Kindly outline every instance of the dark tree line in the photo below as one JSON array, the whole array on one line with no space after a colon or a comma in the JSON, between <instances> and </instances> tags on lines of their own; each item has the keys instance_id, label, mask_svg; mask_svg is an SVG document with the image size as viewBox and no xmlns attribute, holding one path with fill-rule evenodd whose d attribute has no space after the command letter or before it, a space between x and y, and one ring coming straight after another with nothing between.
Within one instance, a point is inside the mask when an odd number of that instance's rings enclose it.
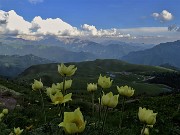
<instances>
[{"instance_id":1,"label":"dark tree line","mask_svg":"<svg viewBox=\"0 0 180 135\"><path fill-rule=\"evenodd\" d=\"M168 86L173 88L175 89L173 90L178 92L180 89L180 73L178 72L168 72L164 73L159 73L153 74L154 78L147 81L150 83L154 83L167 85Z\"/></svg>"}]
</instances>

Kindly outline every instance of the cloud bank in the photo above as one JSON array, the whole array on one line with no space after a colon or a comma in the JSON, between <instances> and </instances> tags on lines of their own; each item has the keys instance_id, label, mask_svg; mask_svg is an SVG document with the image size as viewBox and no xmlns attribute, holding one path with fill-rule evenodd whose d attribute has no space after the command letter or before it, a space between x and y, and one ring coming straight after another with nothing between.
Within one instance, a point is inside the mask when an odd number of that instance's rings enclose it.
<instances>
[{"instance_id":1,"label":"cloud bank","mask_svg":"<svg viewBox=\"0 0 180 135\"><path fill-rule=\"evenodd\" d=\"M118 30L114 28L110 29L103 30L103 29L98 30L95 26L86 24L82 25L81 27L83 30L83 34L89 36L87 35L102 37L130 37L130 34L122 34L119 32L118 31Z\"/></svg>"},{"instance_id":2,"label":"cloud bank","mask_svg":"<svg viewBox=\"0 0 180 135\"><path fill-rule=\"evenodd\" d=\"M153 16L155 20L159 20L161 22L171 21L173 18L173 17L172 13L168 12L170 11L164 10L160 13L156 13L156 12L152 14L152 18Z\"/></svg>"},{"instance_id":3,"label":"cloud bank","mask_svg":"<svg viewBox=\"0 0 180 135\"><path fill-rule=\"evenodd\" d=\"M115 29L100 29L98 30L95 26L86 24L82 25L80 29L79 29L76 27L74 27L60 19L60 18L53 19L51 18L43 19L39 16L34 17L34 19L30 22L31 21L26 21L23 17L18 15L14 10L7 12L0 10L0 33L3 34L14 34L21 35L36 36L52 35L59 36L68 36L81 37L85 36L96 37L130 37L130 34L122 34Z\"/></svg>"},{"instance_id":4,"label":"cloud bank","mask_svg":"<svg viewBox=\"0 0 180 135\"><path fill-rule=\"evenodd\" d=\"M104 39L108 38L122 40L135 41L139 41L146 42L148 38L150 41L154 41L161 38L162 40L160 41L166 41L166 39L172 39L174 40L179 39L180 36L179 33L173 31L180 31L180 27L174 25L167 27L140 27L134 28L118 29L114 28L108 29L98 29L94 26L93 25L85 24L81 25L79 28L75 27L59 18L54 18L56 19L50 18L44 19L39 16L34 17L31 21L26 21L23 17L19 15L13 10L7 12L0 10L0 34L4 34L11 35L15 37L19 37L25 39L32 40L36 40L41 39L47 35L51 35L55 36L59 38L74 37L85 39ZM159 17L164 20L170 20L173 18L168 15L165 17L164 13L163 14L159 14L155 16L164 16L164 17Z\"/></svg>"}]
</instances>

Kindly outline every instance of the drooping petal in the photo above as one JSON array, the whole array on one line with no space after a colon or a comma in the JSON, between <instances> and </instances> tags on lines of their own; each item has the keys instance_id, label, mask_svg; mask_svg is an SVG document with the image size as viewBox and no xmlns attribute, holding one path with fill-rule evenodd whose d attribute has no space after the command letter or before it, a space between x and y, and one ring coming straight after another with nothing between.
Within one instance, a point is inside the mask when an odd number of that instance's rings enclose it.
<instances>
[{"instance_id":1,"label":"drooping petal","mask_svg":"<svg viewBox=\"0 0 180 135\"><path fill-rule=\"evenodd\" d=\"M67 102L73 99L71 98L72 94L73 93L68 93L70 94L65 95L63 101L63 103Z\"/></svg>"}]
</instances>

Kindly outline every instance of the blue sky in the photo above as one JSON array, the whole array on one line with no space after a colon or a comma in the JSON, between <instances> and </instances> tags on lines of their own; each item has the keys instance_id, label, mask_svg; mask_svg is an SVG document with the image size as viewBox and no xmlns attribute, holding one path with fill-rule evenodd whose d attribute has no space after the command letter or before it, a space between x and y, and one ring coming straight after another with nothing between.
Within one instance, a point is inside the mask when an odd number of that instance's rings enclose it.
<instances>
[{"instance_id":1,"label":"blue sky","mask_svg":"<svg viewBox=\"0 0 180 135\"><path fill-rule=\"evenodd\" d=\"M121 29L120 32L126 34L134 34L134 36L138 34L142 35L154 36L152 33L156 33L157 32L156 36L166 35L170 34L173 38L175 32L165 32L165 28L171 25L175 25L176 27L175 31L179 29L180 21L180 14L179 10L180 0L0 0L0 10L7 12L14 10L16 14L23 17L25 21L32 22L35 17L40 16L44 20L48 18L53 18L51 19L60 18L64 22L80 30L84 24L88 24L88 26L83 28L93 33L94 28L98 30L102 29L105 30L114 28L118 30ZM147 28L151 28L157 27L158 31L154 29L154 31L150 30L150 35L147 32ZM140 30L135 28L143 28L146 27L145 31ZM93 35L97 34L96 31ZM89 27L93 25L95 27ZM135 29L138 32L134 32ZM141 31L143 33L137 33ZM104 33L107 31L103 31ZM16 23L16 21L13 22Z\"/></svg>"},{"instance_id":2,"label":"blue sky","mask_svg":"<svg viewBox=\"0 0 180 135\"><path fill-rule=\"evenodd\" d=\"M35 4L31 4L28 0L0 0L0 6L1 10L7 11L11 10L15 10L17 14L23 16L25 20L31 21L35 16L40 16L45 19L46 18L60 18L66 22L67 22L74 26L79 27L83 24L87 23L88 24L94 25L98 28L125 28L134 27L165 26L172 24L180 24L180 14L179 10L180 0L45 0L41 2ZM159 21L154 20L151 14L155 12L160 12L164 9L172 13L174 17L173 21L164 23L160 23Z\"/></svg>"}]
</instances>

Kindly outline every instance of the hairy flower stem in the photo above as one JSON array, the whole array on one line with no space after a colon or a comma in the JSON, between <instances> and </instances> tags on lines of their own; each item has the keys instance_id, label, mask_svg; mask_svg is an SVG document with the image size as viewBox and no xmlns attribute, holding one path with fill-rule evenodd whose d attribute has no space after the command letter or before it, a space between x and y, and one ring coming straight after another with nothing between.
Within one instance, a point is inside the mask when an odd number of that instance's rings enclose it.
<instances>
[{"instance_id":1,"label":"hairy flower stem","mask_svg":"<svg viewBox=\"0 0 180 135\"><path fill-rule=\"evenodd\" d=\"M66 92L65 91L65 87L66 75L63 77L63 88L62 93L63 91L63 96L65 96ZM61 111L61 115L63 115L65 107L65 102L63 105L62 103Z\"/></svg>"},{"instance_id":2,"label":"hairy flower stem","mask_svg":"<svg viewBox=\"0 0 180 135\"><path fill-rule=\"evenodd\" d=\"M44 125L46 122L46 117L45 108L44 105L45 107L43 97L41 91L42 90L39 90L41 98L42 110L44 114Z\"/></svg>"},{"instance_id":3,"label":"hairy flower stem","mask_svg":"<svg viewBox=\"0 0 180 135\"><path fill-rule=\"evenodd\" d=\"M94 116L94 92L92 92L92 116Z\"/></svg>"},{"instance_id":4,"label":"hairy flower stem","mask_svg":"<svg viewBox=\"0 0 180 135\"><path fill-rule=\"evenodd\" d=\"M121 116L119 124L120 131L122 127L122 123L124 114L124 109L125 101L125 97L123 97L122 105Z\"/></svg>"},{"instance_id":5,"label":"hairy flower stem","mask_svg":"<svg viewBox=\"0 0 180 135\"><path fill-rule=\"evenodd\" d=\"M101 135L105 134L104 133L104 129L107 117L108 113L108 108L107 106L104 114L104 116L102 128L102 134Z\"/></svg>"},{"instance_id":6,"label":"hairy flower stem","mask_svg":"<svg viewBox=\"0 0 180 135\"><path fill-rule=\"evenodd\" d=\"M66 76L64 76L63 79L63 97L66 93L65 92L65 86Z\"/></svg>"},{"instance_id":7,"label":"hairy flower stem","mask_svg":"<svg viewBox=\"0 0 180 135\"><path fill-rule=\"evenodd\" d=\"M144 124L141 134L142 135L144 135L145 127L146 129L146 124Z\"/></svg>"},{"instance_id":8,"label":"hairy flower stem","mask_svg":"<svg viewBox=\"0 0 180 135\"><path fill-rule=\"evenodd\" d=\"M58 105L58 109L60 120L61 122L63 117L63 116L62 112L63 114L62 109L62 105L60 105L62 104Z\"/></svg>"},{"instance_id":9,"label":"hairy flower stem","mask_svg":"<svg viewBox=\"0 0 180 135\"><path fill-rule=\"evenodd\" d=\"M67 93L66 89L65 91L66 78L66 74L63 78L63 91L62 89L63 93L63 95L64 97ZM69 103L67 103L67 108L68 106L69 108ZM64 102L64 107L65 105L66 106L65 104ZM63 106L63 111L64 109L64 108Z\"/></svg>"},{"instance_id":10,"label":"hairy flower stem","mask_svg":"<svg viewBox=\"0 0 180 135\"><path fill-rule=\"evenodd\" d=\"M100 124L101 120L101 111L102 107L101 106L102 94L102 90L101 88L100 94L99 107L99 115L98 126Z\"/></svg>"}]
</instances>

